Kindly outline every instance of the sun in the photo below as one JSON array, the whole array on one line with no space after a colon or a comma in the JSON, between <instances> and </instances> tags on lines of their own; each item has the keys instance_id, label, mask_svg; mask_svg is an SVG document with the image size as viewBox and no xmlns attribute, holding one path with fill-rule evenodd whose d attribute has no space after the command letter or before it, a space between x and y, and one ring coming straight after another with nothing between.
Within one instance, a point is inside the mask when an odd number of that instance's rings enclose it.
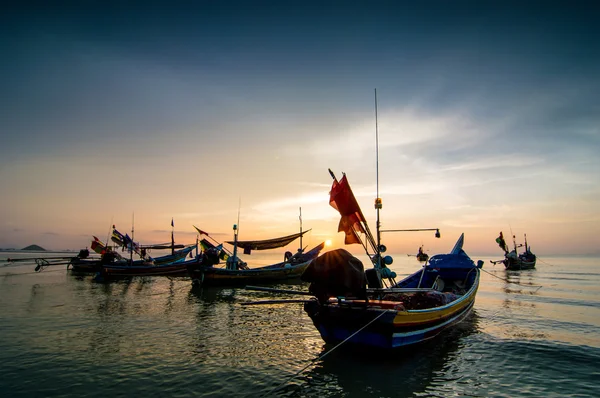
<instances>
[{"instance_id":1,"label":"sun","mask_svg":"<svg viewBox=\"0 0 600 398\"><path fill-rule=\"evenodd\" d=\"M332 241L329 239L325 241L325 245L326 247L330 247L332 245Z\"/></svg>"}]
</instances>

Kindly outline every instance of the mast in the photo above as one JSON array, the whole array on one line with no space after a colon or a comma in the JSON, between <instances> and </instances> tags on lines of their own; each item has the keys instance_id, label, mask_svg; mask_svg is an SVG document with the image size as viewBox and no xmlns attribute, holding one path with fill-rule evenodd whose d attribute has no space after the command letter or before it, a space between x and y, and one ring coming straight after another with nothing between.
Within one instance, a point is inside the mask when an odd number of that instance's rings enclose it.
<instances>
[{"instance_id":1,"label":"mast","mask_svg":"<svg viewBox=\"0 0 600 398\"><path fill-rule=\"evenodd\" d=\"M238 225L234 223L233 227L234 235L234 245L233 254L231 258L231 262L227 261L227 268L235 270L236 269L237 257L237 250L238 230Z\"/></svg>"},{"instance_id":2,"label":"mast","mask_svg":"<svg viewBox=\"0 0 600 398\"><path fill-rule=\"evenodd\" d=\"M233 254L231 258L231 262L227 261L227 265L226 263L228 269L233 269L233 270L237 269L237 261L238 263L237 254L237 250L238 234L239 232L238 227L240 218L241 198L240 196L239 200L238 211L237 224L233 224L234 238L234 243Z\"/></svg>"},{"instance_id":3,"label":"mast","mask_svg":"<svg viewBox=\"0 0 600 398\"><path fill-rule=\"evenodd\" d=\"M171 245L172 253L170 254L174 255L174 222L173 217L171 223L172 228L171 239Z\"/></svg>"},{"instance_id":4,"label":"mast","mask_svg":"<svg viewBox=\"0 0 600 398\"><path fill-rule=\"evenodd\" d=\"M299 248L299 252L301 252L303 247L302 242L302 236L303 238L302 229L302 220L301 211L301 207L299 207L299 213L300 231L300 239Z\"/></svg>"},{"instance_id":5,"label":"mast","mask_svg":"<svg viewBox=\"0 0 600 398\"><path fill-rule=\"evenodd\" d=\"M382 208L382 201L379 195L379 172L378 161L379 157L378 144L378 118L377 95L376 87L374 90L375 100L375 124L376 146L376 198L375 202L376 216L376 235L377 241L376 254L377 258L378 266L381 267L381 252L380 248L381 246L380 242L381 238L380 231L380 211Z\"/></svg>"},{"instance_id":6,"label":"mast","mask_svg":"<svg viewBox=\"0 0 600 398\"><path fill-rule=\"evenodd\" d=\"M131 229L132 234L130 246L130 264L134 263L133 262L132 257L133 259L133 254L134 236L134 213L132 213L132 231Z\"/></svg>"}]
</instances>

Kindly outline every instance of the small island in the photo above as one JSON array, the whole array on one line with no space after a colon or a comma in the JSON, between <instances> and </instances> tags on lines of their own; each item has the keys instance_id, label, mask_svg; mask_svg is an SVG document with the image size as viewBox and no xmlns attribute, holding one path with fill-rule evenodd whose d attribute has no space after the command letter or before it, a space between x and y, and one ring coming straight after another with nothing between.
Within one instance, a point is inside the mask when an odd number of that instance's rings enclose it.
<instances>
[{"instance_id":1,"label":"small island","mask_svg":"<svg viewBox=\"0 0 600 398\"><path fill-rule=\"evenodd\" d=\"M25 251L45 251L47 250L37 245L33 244L34 245L30 245L20 250Z\"/></svg>"}]
</instances>

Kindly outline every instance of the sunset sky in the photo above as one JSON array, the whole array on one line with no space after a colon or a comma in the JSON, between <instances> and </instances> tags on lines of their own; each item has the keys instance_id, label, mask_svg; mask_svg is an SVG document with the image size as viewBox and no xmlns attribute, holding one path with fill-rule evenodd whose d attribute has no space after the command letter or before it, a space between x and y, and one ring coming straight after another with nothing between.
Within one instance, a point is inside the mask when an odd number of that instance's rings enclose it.
<instances>
[{"instance_id":1,"label":"sunset sky","mask_svg":"<svg viewBox=\"0 0 600 398\"><path fill-rule=\"evenodd\" d=\"M135 238L145 244L169 241L173 217L177 242L188 243L195 241L194 224L220 240L230 240L239 213L240 239L270 238L298 232L300 206L304 229L313 228L303 243L313 246L329 238L339 247L344 235L336 232L339 215L328 204L331 182L328 167L340 178L344 171L366 216L375 230L376 152L374 89L378 95L379 193L383 200L382 229L440 228L442 239L435 239L432 232L383 234L383 241L393 253L415 253L421 243L430 254L449 250L462 231L467 252L502 254L495 242L499 230L522 241L524 232L537 255L600 254L600 8L592 2L431 1L415 2L190 2L194 7L177 6L178 2L84 2L78 7L5 7L0 17L0 189L0 248L20 248L33 243L52 250L84 248L94 234L105 240L112 223L125 234L135 225ZM358 244L348 248L360 253Z\"/></svg>"}]
</instances>

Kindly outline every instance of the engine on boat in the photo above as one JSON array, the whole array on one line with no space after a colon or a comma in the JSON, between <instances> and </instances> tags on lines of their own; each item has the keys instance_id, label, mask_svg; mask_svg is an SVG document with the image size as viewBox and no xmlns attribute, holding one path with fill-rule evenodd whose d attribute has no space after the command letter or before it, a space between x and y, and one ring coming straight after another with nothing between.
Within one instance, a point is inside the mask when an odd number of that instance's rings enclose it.
<instances>
[{"instance_id":1,"label":"engine on boat","mask_svg":"<svg viewBox=\"0 0 600 398\"><path fill-rule=\"evenodd\" d=\"M211 266L219 264L220 260L219 255L220 253L218 249L214 248L210 248L206 250L205 250L202 256L202 265Z\"/></svg>"},{"instance_id":2,"label":"engine on boat","mask_svg":"<svg viewBox=\"0 0 600 398\"><path fill-rule=\"evenodd\" d=\"M306 269L301 277L303 281L310 282L309 291L322 303L326 303L330 297L342 296L362 299L366 297L366 280L364 272L364 267L361 261L344 249L338 249L327 252L313 260Z\"/></svg>"}]
</instances>

